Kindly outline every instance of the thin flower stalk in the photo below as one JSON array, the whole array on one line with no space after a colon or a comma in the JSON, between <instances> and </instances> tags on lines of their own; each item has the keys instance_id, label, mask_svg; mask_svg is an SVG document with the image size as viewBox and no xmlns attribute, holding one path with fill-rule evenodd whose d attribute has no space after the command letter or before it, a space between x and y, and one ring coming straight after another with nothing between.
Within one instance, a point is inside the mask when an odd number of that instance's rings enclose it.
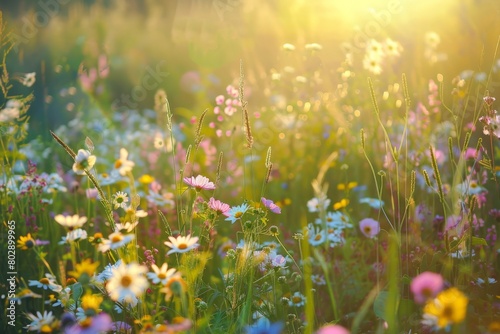
<instances>
[{"instance_id":1,"label":"thin flower stalk","mask_svg":"<svg viewBox=\"0 0 500 334\"><path fill-rule=\"evenodd\" d=\"M114 219L112 213L112 208L110 203L107 199L95 176L86 169L85 168L85 173L94 186L97 190L99 194L99 199L104 208L106 216L108 220L111 225L112 230L116 229L115 228L115 224ZM58 137L54 132L50 131L52 136L66 151L74 160L76 156L73 150Z\"/></svg>"}]
</instances>

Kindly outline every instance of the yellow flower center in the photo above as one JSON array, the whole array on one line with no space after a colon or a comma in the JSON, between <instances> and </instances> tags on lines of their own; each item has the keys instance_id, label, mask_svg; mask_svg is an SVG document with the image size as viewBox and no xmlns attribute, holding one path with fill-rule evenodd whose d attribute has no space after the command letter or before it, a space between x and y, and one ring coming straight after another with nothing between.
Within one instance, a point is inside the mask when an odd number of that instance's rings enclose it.
<instances>
[{"instance_id":1,"label":"yellow flower center","mask_svg":"<svg viewBox=\"0 0 500 334\"><path fill-rule=\"evenodd\" d=\"M427 299L432 297L432 293L431 289L427 288L422 289L422 292L421 292L423 296L427 298Z\"/></svg>"},{"instance_id":2,"label":"yellow flower center","mask_svg":"<svg viewBox=\"0 0 500 334\"><path fill-rule=\"evenodd\" d=\"M370 228L372 227L367 226L365 228L364 226L364 231L366 234L370 234L372 229Z\"/></svg>"},{"instance_id":3,"label":"yellow flower center","mask_svg":"<svg viewBox=\"0 0 500 334\"><path fill-rule=\"evenodd\" d=\"M53 331L51 327L48 325L46 324L42 326L40 330L41 333L52 333Z\"/></svg>"},{"instance_id":4,"label":"yellow flower center","mask_svg":"<svg viewBox=\"0 0 500 334\"><path fill-rule=\"evenodd\" d=\"M123 236L121 234L117 234L113 236L111 240L113 244L114 243L117 243L123 240Z\"/></svg>"},{"instance_id":5,"label":"yellow flower center","mask_svg":"<svg viewBox=\"0 0 500 334\"><path fill-rule=\"evenodd\" d=\"M446 319L452 319L453 317L453 307L452 309L451 305L445 305L442 312L442 317Z\"/></svg>"},{"instance_id":6,"label":"yellow flower center","mask_svg":"<svg viewBox=\"0 0 500 334\"><path fill-rule=\"evenodd\" d=\"M39 282L45 285L48 285L50 283L49 279L44 277L45 278L40 279Z\"/></svg>"},{"instance_id":7,"label":"yellow flower center","mask_svg":"<svg viewBox=\"0 0 500 334\"><path fill-rule=\"evenodd\" d=\"M238 212L234 214L235 219L236 218L240 218L243 214L243 212Z\"/></svg>"},{"instance_id":8,"label":"yellow flower center","mask_svg":"<svg viewBox=\"0 0 500 334\"><path fill-rule=\"evenodd\" d=\"M151 332L154 328L154 325L151 323L146 323L145 325L144 323L143 330L143 331L147 331L151 330Z\"/></svg>"},{"instance_id":9,"label":"yellow flower center","mask_svg":"<svg viewBox=\"0 0 500 334\"><path fill-rule=\"evenodd\" d=\"M182 243L178 245L178 249L182 249L180 250L188 248L188 245L186 243Z\"/></svg>"},{"instance_id":10,"label":"yellow flower center","mask_svg":"<svg viewBox=\"0 0 500 334\"><path fill-rule=\"evenodd\" d=\"M294 303L298 303L302 301L302 298L299 296L294 296L293 295L292 300Z\"/></svg>"},{"instance_id":11,"label":"yellow flower center","mask_svg":"<svg viewBox=\"0 0 500 334\"><path fill-rule=\"evenodd\" d=\"M122 166L122 162L121 160L117 160L114 165L115 168L118 169Z\"/></svg>"},{"instance_id":12,"label":"yellow flower center","mask_svg":"<svg viewBox=\"0 0 500 334\"><path fill-rule=\"evenodd\" d=\"M321 239L321 235L319 234L317 234L314 239L315 241L319 241Z\"/></svg>"},{"instance_id":13,"label":"yellow flower center","mask_svg":"<svg viewBox=\"0 0 500 334\"><path fill-rule=\"evenodd\" d=\"M121 282L121 286L122 286L126 288L130 286L132 282L132 280L130 276L126 275L122 277Z\"/></svg>"},{"instance_id":14,"label":"yellow flower center","mask_svg":"<svg viewBox=\"0 0 500 334\"><path fill-rule=\"evenodd\" d=\"M86 318L79 323L82 328L89 328L92 324L92 318L90 317L88 317Z\"/></svg>"},{"instance_id":15,"label":"yellow flower center","mask_svg":"<svg viewBox=\"0 0 500 334\"><path fill-rule=\"evenodd\" d=\"M162 280L166 278L167 277L165 273L161 272L157 275L160 280Z\"/></svg>"}]
</instances>

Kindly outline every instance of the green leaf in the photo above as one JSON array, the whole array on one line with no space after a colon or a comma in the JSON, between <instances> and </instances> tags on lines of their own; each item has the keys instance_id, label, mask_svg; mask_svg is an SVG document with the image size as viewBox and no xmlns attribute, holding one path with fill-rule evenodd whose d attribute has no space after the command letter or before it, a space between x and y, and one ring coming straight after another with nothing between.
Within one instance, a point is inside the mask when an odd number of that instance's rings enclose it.
<instances>
[{"instance_id":1,"label":"green leaf","mask_svg":"<svg viewBox=\"0 0 500 334\"><path fill-rule=\"evenodd\" d=\"M83 293L83 288L81 284L82 283L76 283L72 285L71 284L71 288L74 300L77 301L78 301Z\"/></svg>"},{"instance_id":2,"label":"green leaf","mask_svg":"<svg viewBox=\"0 0 500 334\"><path fill-rule=\"evenodd\" d=\"M386 307L388 296L389 295L388 291L381 291L376 297L373 305L373 309L376 316L384 320L387 320L386 315Z\"/></svg>"},{"instance_id":3,"label":"green leaf","mask_svg":"<svg viewBox=\"0 0 500 334\"><path fill-rule=\"evenodd\" d=\"M473 235L472 240L472 246L486 246L488 245L486 240L484 238L474 237Z\"/></svg>"}]
</instances>

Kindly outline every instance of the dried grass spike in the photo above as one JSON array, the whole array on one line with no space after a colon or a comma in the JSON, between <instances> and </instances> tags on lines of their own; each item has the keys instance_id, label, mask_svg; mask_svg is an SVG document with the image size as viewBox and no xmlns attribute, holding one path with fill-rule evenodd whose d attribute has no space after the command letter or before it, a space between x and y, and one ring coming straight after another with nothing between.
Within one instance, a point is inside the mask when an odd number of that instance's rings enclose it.
<instances>
[{"instance_id":1,"label":"dried grass spike","mask_svg":"<svg viewBox=\"0 0 500 334\"><path fill-rule=\"evenodd\" d=\"M412 198L415 191L416 183L416 174L415 170L413 170L411 171L410 182L410 191Z\"/></svg>"},{"instance_id":2,"label":"dried grass spike","mask_svg":"<svg viewBox=\"0 0 500 334\"><path fill-rule=\"evenodd\" d=\"M242 106L243 106L244 102L244 81L243 66L243 62L240 58L240 72L239 91L239 100Z\"/></svg>"},{"instance_id":3,"label":"dried grass spike","mask_svg":"<svg viewBox=\"0 0 500 334\"><path fill-rule=\"evenodd\" d=\"M265 167L268 168L271 162L270 159L271 161L271 147L269 147L267 151L265 163Z\"/></svg>"},{"instance_id":4,"label":"dried grass spike","mask_svg":"<svg viewBox=\"0 0 500 334\"><path fill-rule=\"evenodd\" d=\"M218 164L217 162L216 176L216 180L215 182L217 186L219 179L220 181L220 175L222 167L223 156L223 152L222 151L219 153Z\"/></svg>"},{"instance_id":5,"label":"dried grass spike","mask_svg":"<svg viewBox=\"0 0 500 334\"><path fill-rule=\"evenodd\" d=\"M185 163L186 165L189 161L192 147L192 145L189 145L186 152Z\"/></svg>"},{"instance_id":6,"label":"dried grass spike","mask_svg":"<svg viewBox=\"0 0 500 334\"><path fill-rule=\"evenodd\" d=\"M433 147L431 146L430 145L431 162L433 170L435 175L438 188L438 192L441 203L444 203L444 196L442 182L439 171Z\"/></svg>"},{"instance_id":7,"label":"dried grass spike","mask_svg":"<svg viewBox=\"0 0 500 334\"><path fill-rule=\"evenodd\" d=\"M423 170L422 173L424 177L424 179L426 183L426 185L432 188L432 184L430 180L430 178L426 170Z\"/></svg>"},{"instance_id":8,"label":"dried grass spike","mask_svg":"<svg viewBox=\"0 0 500 334\"><path fill-rule=\"evenodd\" d=\"M49 130L52 136L66 151L73 159L75 159L76 155L74 151L59 138L55 133L50 130Z\"/></svg>"},{"instance_id":9,"label":"dried grass spike","mask_svg":"<svg viewBox=\"0 0 500 334\"><path fill-rule=\"evenodd\" d=\"M462 152L466 152L468 146L470 141L471 136L471 132L469 132L471 131L467 132L465 136L464 143L462 150ZM450 138L451 140L451 137Z\"/></svg>"},{"instance_id":10,"label":"dried grass spike","mask_svg":"<svg viewBox=\"0 0 500 334\"><path fill-rule=\"evenodd\" d=\"M273 166L273 163L270 163L267 170L265 182L266 184L269 183L270 178Z\"/></svg>"},{"instance_id":11,"label":"dried grass spike","mask_svg":"<svg viewBox=\"0 0 500 334\"><path fill-rule=\"evenodd\" d=\"M250 124L248 113L246 106L246 102L243 110L244 112L244 119L246 134L247 148L252 148L253 144L253 137Z\"/></svg>"},{"instance_id":12,"label":"dried grass spike","mask_svg":"<svg viewBox=\"0 0 500 334\"><path fill-rule=\"evenodd\" d=\"M362 148L365 149L365 136L364 129L361 129L361 140Z\"/></svg>"},{"instance_id":13,"label":"dried grass spike","mask_svg":"<svg viewBox=\"0 0 500 334\"><path fill-rule=\"evenodd\" d=\"M195 134L195 146L198 146L201 141L203 138L203 136L201 136L201 130L203 122L204 119L208 111L208 109L205 109L203 113L202 113L198 122Z\"/></svg>"}]
</instances>

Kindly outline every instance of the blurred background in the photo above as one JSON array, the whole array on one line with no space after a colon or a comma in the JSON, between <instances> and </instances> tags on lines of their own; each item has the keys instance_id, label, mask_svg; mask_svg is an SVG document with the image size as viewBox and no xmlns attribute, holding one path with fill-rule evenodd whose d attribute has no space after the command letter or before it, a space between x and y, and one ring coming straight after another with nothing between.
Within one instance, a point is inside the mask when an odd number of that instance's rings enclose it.
<instances>
[{"instance_id":1,"label":"blurred background","mask_svg":"<svg viewBox=\"0 0 500 334\"><path fill-rule=\"evenodd\" d=\"M126 1L40 0L3 1L0 5L6 25L16 42L15 50L9 54L11 67L23 73L37 72L37 79L34 85L35 101L30 110L30 136L49 137L47 130L70 121L76 111L97 106L104 114L123 106L138 110L152 107L154 92L136 89L134 103L127 102L125 94L131 95L147 74L156 70L157 88L166 89L172 108L181 107L199 114L210 100L229 83L238 83L240 58L243 62L250 101L262 98L268 88L271 74L286 66L323 71L323 90L330 89L338 84L336 73L347 52L363 51L364 43L371 38L382 40L388 37L401 43L405 54L392 70L399 75L406 72L414 88L426 83L412 81L425 76L410 73L429 73L430 78L441 72L448 79L466 70L488 72L494 65L494 53L500 31L500 2L496 0L445 0L441 1L373 0L344 1L340 0L275 0L192 0L182 1L130 0ZM435 62L421 62L427 32L434 32L440 36L439 52ZM309 43L318 43L323 49L308 59L282 51L285 42L300 48ZM90 79L91 83L82 82L82 73Z\"/></svg>"}]
</instances>

